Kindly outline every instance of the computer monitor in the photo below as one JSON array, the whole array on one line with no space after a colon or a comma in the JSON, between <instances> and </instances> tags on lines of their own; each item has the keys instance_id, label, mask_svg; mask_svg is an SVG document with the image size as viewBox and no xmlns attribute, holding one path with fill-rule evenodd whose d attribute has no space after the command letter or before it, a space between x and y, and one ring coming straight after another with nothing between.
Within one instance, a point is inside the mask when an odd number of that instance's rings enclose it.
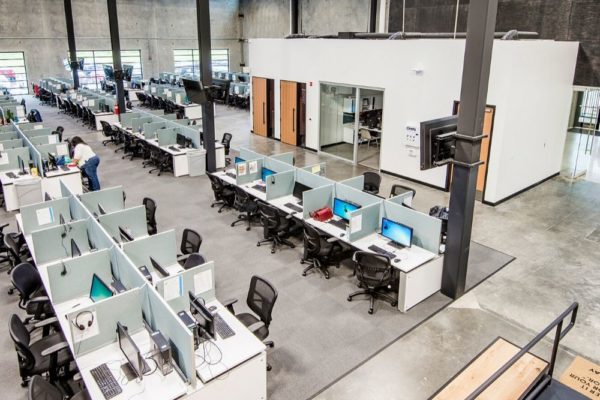
<instances>
[{"instance_id":1,"label":"computer monitor","mask_svg":"<svg viewBox=\"0 0 600 400\"><path fill-rule=\"evenodd\" d=\"M134 66L129 64L124 64L122 65L123 71L123 79L126 81L131 82L133 70Z\"/></svg>"},{"instance_id":2,"label":"computer monitor","mask_svg":"<svg viewBox=\"0 0 600 400\"><path fill-rule=\"evenodd\" d=\"M203 87L199 80L195 80L182 78L182 82L185 90L187 98L192 102L199 104L203 104L207 102L207 97Z\"/></svg>"},{"instance_id":3,"label":"computer monitor","mask_svg":"<svg viewBox=\"0 0 600 400\"><path fill-rule=\"evenodd\" d=\"M62 214L59 214L59 223L60 225L64 225L66 223L64 218Z\"/></svg>"},{"instance_id":4,"label":"computer monitor","mask_svg":"<svg viewBox=\"0 0 600 400\"><path fill-rule=\"evenodd\" d=\"M51 201L52 199L52 198L48 192L45 192L44 199L46 201Z\"/></svg>"},{"instance_id":5,"label":"computer monitor","mask_svg":"<svg viewBox=\"0 0 600 400\"><path fill-rule=\"evenodd\" d=\"M234 160L234 162L235 164L243 162L245 162L245 160L241 158L236 156Z\"/></svg>"},{"instance_id":6,"label":"computer monitor","mask_svg":"<svg viewBox=\"0 0 600 400\"><path fill-rule=\"evenodd\" d=\"M113 66L111 65L103 65L103 69L104 75L106 80L114 80L114 73Z\"/></svg>"},{"instance_id":7,"label":"computer monitor","mask_svg":"<svg viewBox=\"0 0 600 400\"><path fill-rule=\"evenodd\" d=\"M261 178L263 182L266 182L267 177L271 175L275 174L275 171L271 170L267 168L263 167L262 170L261 174Z\"/></svg>"},{"instance_id":8,"label":"computer monitor","mask_svg":"<svg viewBox=\"0 0 600 400\"><path fill-rule=\"evenodd\" d=\"M25 175L26 173L25 168L25 164L22 158L18 155L17 157L19 172L20 175Z\"/></svg>"},{"instance_id":9,"label":"computer monitor","mask_svg":"<svg viewBox=\"0 0 600 400\"><path fill-rule=\"evenodd\" d=\"M303 199L303 193L306 191L311 190L311 188L305 185L298 182L296 182L293 189L293 196L298 199L301 200Z\"/></svg>"},{"instance_id":10,"label":"computer monitor","mask_svg":"<svg viewBox=\"0 0 600 400\"><path fill-rule=\"evenodd\" d=\"M214 318L213 316L203 303L202 299L194 295L192 291L189 291L190 307L190 311L192 315L195 319L201 329L208 335L212 338L215 338L214 322Z\"/></svg>"},{"instance_id":11,"label":"computer monitor","mask_svg":"<svg viewBox=\"0 0 600 400\"><path fill-rule=\"evenodd\" d=\"M94 303L99 301L113 296L113 293L109 286L96 274L94 272L91 285L89 297Z\"/></svg>"},{"instance_id":12,"label":"computer monitor","mask_svg":"<svg viewBox=\"0 0 600 400\"><path fill-rule=\"evenodd\" d=\"M49 153L48 154L48 162L51 169L55 169L57 165L56 157L53 154Z\"/></svg>"},{"instance_id":13,"label":"computer monitor","mask_svg":"<svg viewBox=\"0 0 600 400\"><path fill-rule=\"evenodd\" d=\"M98 209L101 215L107 214L106 213L106 211L103 206L99 203L98 204Z\"/></svg>"},{"instance_id":14,"label":"computer monitor","mask_svg":"<svg viewBox=\"0 0 600 400\"><path fill-rule=\"evenodd\" d=\"M76 257L81 256L81 252L77 244L73 238L71 238L71 257Z\"/></svg>"},{"instance_id":15,"label":"computer monitor","mask_svg":"<svg viewBox=\"0 0 600 400\"><path fill-rule=\"evenodd\" d=\"M127 231L127 230L120 226L118 227L121 238L123 242L129 242L134 240L134 239Z\"/></svg>"},{"instance_id":16,"label":"computer monitor","mask_svg":"<svg viewBox=\"0 0 600 400\"><path fill-rule=\"evenodd\" d=\"M176 143L181 147L185 147L186 143L186 136L183 135L179 133L177 133L176 136Z\"/></svg>"},{"instance_id":17,"label":"computer monitor","mask_svg":"<svg viewBox=\"0 0 600 400\"><path fill-rule=\"evenodd\" d=\"M170 273L155 260L151 257L150 256L150 260L153 267L156 270L162 275L165 277L166 277L170 276Z\"/></svg>"},{"instance_id":18,"label":"computer monitor","mask_svg":"<svg viewBox=\"0 0 600 400\"><path fill-rule=\"evenodd\" d=\"M342 200L336 197L334 200L333 214L339 217L347 222L349 222L350 217L349 213L353 211L357 210L361 208L361 206L347 201Z\"/></svg>"},{"instance_id":19,"label":"computer monitor","mask_svg":"<svg viewBox=\"0 0 600 400\"><path fill-rule=\"evenodd\" d=\"M412 243L413 233L413 228L397 222L388 219L384 217L382 220L382 226L381 235L391 240L394 244L399 245L405 247L410 247Z\"/></svg>"},{"instance_id":20,"label":"computer monitor","mask_svg":"<svg viewBox=\"0 0 600 400\"><path fill-rule=\"evenodd\" d=\"M117 322L118 343L121 350L125 356L129 364L128 365L137 378L141 380L143 379L145 362L141 353L137 346L123 325L119 322Z\"/></svg>"}]
</instances>

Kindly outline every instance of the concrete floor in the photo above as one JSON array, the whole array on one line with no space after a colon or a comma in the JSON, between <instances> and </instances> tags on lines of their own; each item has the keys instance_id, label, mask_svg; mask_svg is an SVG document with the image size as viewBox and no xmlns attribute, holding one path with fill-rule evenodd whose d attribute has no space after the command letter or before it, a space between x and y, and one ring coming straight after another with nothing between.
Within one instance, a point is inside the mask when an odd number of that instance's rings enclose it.
<instances>
[{"instance_id":1,"label":"concrete floor","mask_svg":"<svg viewBox=\"0 0 600 400\"><path fill-rule=\"evenodd\" d=\"M424 399L433 393L494 338L500 335L522 346L573 301L580 303L577 325L563 341L556 376L560 374L575 353L599 363L600 359L600 271L597 264L600 257L600 184L582 180L573 182L557 177L496 207L476 203L472 240L516 257L515 261L457 301L385 349L316 396L321 399ZM234 134L233 146L247 146L266 154L284 151L295 151L298 166L326 160L328 177L338 180L365 172L366 167L350 165L341 160L300 149L250 134L250 118L248 113L218 108L216 124L218 136L227 131ZM410 182L402 182L418 191L412 206L425 212L433 205L448 203L449 194ZM4 322L0 328L3 364L14 363L14 354L8 354L9 341ZM100 165L100 177L106 184L118 182L117 166ZM0 297L3 316L15 307L14 299L6 296L3 285ZM166 176L138 183L143 186L156 182L155 186L174 187L172 177ZM381 194L388 194L392 184L402 181L389 176L383 176ZM12 215L0 211L0 222L15 222ZM536 349L541 356L548 357L548 342ZM169 214L159 208L159 220L169 220ZM209 187L201 184L199 197L204 198ZM127 205L137 204L141 199L133 197ZM224 255L213 249L216 260ZM238 284L240 292L247 283ZM188 200L195 205L200 199ZM26 398L20 395L9 398Z\"/></svg>"}]
</instances>

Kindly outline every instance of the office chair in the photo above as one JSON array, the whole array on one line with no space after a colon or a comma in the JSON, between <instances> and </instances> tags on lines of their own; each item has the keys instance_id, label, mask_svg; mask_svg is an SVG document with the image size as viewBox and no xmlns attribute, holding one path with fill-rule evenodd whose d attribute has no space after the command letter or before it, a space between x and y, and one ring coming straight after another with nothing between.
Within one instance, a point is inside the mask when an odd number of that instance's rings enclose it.
<instances>
[{"instance_id":1,"label":"office chair","mask_svg":"<svg viewBox=\"0 0 600 400\"><path fill-rule=\"evenodd\" d=\"M29 262L33 263L33 261L22 234L17 234L12 233L3 235L4 244L8 251L9 260L10 264L9 268L8 273L11 273L13 269L19 264L23 262ZM12 287L7 293L12 294L13 292Z\"/></svg>"},{"instance_id":2,"label":"office chair","mask_svg":"<svg viewBox=\"0 0 600 400\"><path fill-rule=\"evenodd\" d=\"M128 158L132 160L136 157L143 157L144 149L143 145L141 140L126 132L125 132L123 136L123 154L122 159Z\"/></svg>"},{"instance_id":3,"label":"office chair","mask_svg":"<svg viewBox=\"0 0 600 400\"><path fill-rule=\"evenodd\" d=\"M225 156L228 156L230 151L230 145L232 138L232 134L230 133L224 133L222 138L221 143L224 146L224 150ZM226 165L228 165L232 162L230 158L226 158L225 161Z\"/></svg>"},{"instance_id":4,"label":"office chair","mask_svg":"<svg viewBox=\"0 0 600 400\"><path fill-rule=\"evenodd\" d=\"M314 269L321 273L327 279L331 278L327 267L332 264L339 268L339 263L343 248L337 240L333 242L328 241L329 236L323 235L313 227L307 223L303 223L304 235L304 254L300 264L310 264L302 271L302 276L306 276L308 272Z\"/></svg>"},{"instance_id":5,"label":"office chair","mask_svg":"<svg viewBox=\"0 0 600 400\"><path fill-rule=\"evenodd\" d=\"M416 194L416 190L412 188L398 184L394 184L391 189L390 193L389 198L392 198L400 194L407 192L412 192L412 194L411 198L415 199L414 198Z\"/></svg>"},{"instance_id":6,"label":"office chair","mask_svg":"<svg viewBox=\"0 0 600 400\"><path fill-rule=\"evenodd\" d=\"M143 199L143 205L145 206L146 212L147 227L149 235L153 235L157 233L157 223L155 217L156 211L156 207L157 209L156 202L152 199L147 197Z\"/></svg>"},{"instance_id":7,"label":"office chair","mask_svg":"<svg viewBox=\"0 0 600 400\"><path fill-rule=\"evenodd\" d=\"M381 181L381 177L378 173L368 171L363 173L364 178L364 182L363 191L370 193L375 195L378 194Z\"/></svg>"},{"instance_id":8,"label":"office chair","mask_svg":"<svg viewBox=\"0 0 600 400\"><path fill-rule=\"evenodd\" d=\"M225 185L220 179L208 173L209 180L211 181L211 188L212 188L215 200L211 205L211 209L216 205L221 205L218 211L220 214L224 208L231 208L233 204L234 200L235 193L229 185Z\"/></svg>"},{"instance_id":9,"label":"office chair","mask_svg":"<svg viewBox=\"0 0 600 400\"><path fill-rule=\"evenodd\" d=\"M153 171L158 171L157 177L159 176L164 172L173 172L173 162L172 155L162 150L158 150L158 151L151 153L151 158L152 162L155 167L149 171L150 175Z\"/></svg>"},{"instance_id":10,"label":"office chair","mask_svg":"<svg viewBox=\"0 0 600 400\"><path fill-rule=\"evenodd\" d=\"M89 400L90 398L87 390L83 390L72 396L65 396L62 391L47 381L39 375L34 375L29 382L28 395L28 400Z\"/></svg>"},{"instance_id":11,"label":"office chair","mask_svg":"<svg viewBox=\"0 0 600 400\"><path fill-rule=\"evenodd\" d=\"M0 263L11 262L11 254L9 253L10 249L6 244L4 238L5 234L3 230L11 224L7 223L0 227ZM8 234L13 235L13 239L17 238L21 235L18 233L10 233ZM2 206L4 201L3 197L3 193L0 193L0 195L2 198ZM2 187L0 182L0 191Z\"/></svg>"},{"instance_id":12,"label":"office chair","mask_svg":"<svg viewBox=\"0 0 600 400\"><path fill-rule=\"evenodd\" d=\"M355 269L359 282L364 289L355 292L349 295L347 300L352 301L354 297L361 295L368 295L370 300L369 314L373 314L374 308L374 301L376 298L383 299L389 302L393 307L397 307L397 299L384 292L388 286L393 283L394 277L390 259L386 256L368 252L358 251L354 253L353 260L355 263Z\"/></svg>"},{"instance_id":13,"label":"office chair","mask_svg":"<svg viewBox=\"0 0 600 400\"><path fill-rule=\"evenodd\" d=\"M177 261L182 265L184 265L185 261L191 254L198 253L201 246L203 240L201 235L197 232L191 229L187 228L183 230L182 239L180 247L181 253L177 255Z\"/></svg>"},{"instance_id":14,"label":"office chair","mask_svg":"<svg viewBox=\"0 0 600 400\"><path fill-rule=\"evenodd\" d=\"M251 222L259 218L258 207L257 203L248 193L238 186L233 187L235 194L234 208L240 212L237 219L233 222L231 224L232 227L241 222L247 222L246 230L249 231L251 228Z\"/></svg>"},{"instance_id":15,"label":"office chair","mask_svg":"<svg viewBox=\"0 0 600 400\"><path fill-rule=\"evenodd\" d=\"M21 263L14 268L11 273L11 283L19 294L20 299L18 305L20 309L25 310L28 316L23 323L27 325L33 322L40 321L54 315L54 312L47 294L45 290L38 270L31 263Z\"/></svg>"},{"instance_id":16,"label":"office chair","mask_svg":"<svg viewBox=\"0 0 600 400\"><path fill-rule=\"evenodd\" d=\"M278 296L278 292L270 282L261 277L254 275L251 279L246 303L250 309L256 316L250 313L235 314L233 305L237 302L237 299L226 301L222 304L233 314L249 329L254 333L257 338L270 348L274 348L274 341L264 341L269 335L269 327L272 320L272 311ZM271 365L267 364L267 371L272 370Z\"/></svg>"},{"instance_id":17,"label":"office chair","mask_svg":"<svg viewBox=\"0 0 600 400\"><path fill-rule=\"evenodd\" d=\"M183 268L186 270L197 266L206 263L206 259L202 254L198 253L192 253L185 259L185 263L183 264Z\"/></svg>"},{"instance_id":18,"label":"office chair","mask_svg":"<svg viewBox=\"0 0 600 400\"><path fill-rule=\"evenodd\" d=\"M108 143L115 143L116 139L111 125L107 122L101 119L100 123L102 127L102 130L103 136L107 138L107 139L102 141L102 143L105 147Z\"/></svg>"},{"instance_id":19,"label":"office chair","mask_svg":"<svg viewBox=\"0 0 600 400\"><path fill-rule=\"evenodd\" d=\"M271 243L271 253L273 254L280 245L285 245L291 248L295 248L295 245L286 239L295 231L300 229L288 215L281 214L277 208L267 203L259 202L258 205L261 221L263 228L263 233L264 239L257 242L257 246L260 246L265 243Z\"/></svg>"},{"instance_id":20,"label":"office chair","mask_svg":"<svg viewBox=\"0 0 600 400\"><path fill-rule=\"evenodd\" d=\"M30 333L21 320L16 314L12 314L9 323L9 334L14 343L17 354L19 371L22 380L21 385L26 387L30 378L35 375L48 374L50 382L54 382L58 379L59 375L68 375L69 371L69 365L72 360L67 343L60 332L50 334L42 337L36 341L32 342ZM56 322L56 318L51 318L46 323L52 324Z\"/></svg>"}]
</instances>

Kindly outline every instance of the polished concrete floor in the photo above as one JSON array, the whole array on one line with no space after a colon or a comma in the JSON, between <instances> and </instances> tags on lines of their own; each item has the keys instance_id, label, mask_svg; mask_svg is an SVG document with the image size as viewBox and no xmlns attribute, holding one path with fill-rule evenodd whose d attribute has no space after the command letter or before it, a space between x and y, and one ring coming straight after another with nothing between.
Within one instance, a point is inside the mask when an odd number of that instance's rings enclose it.
<instances>
[{"instance_id":1,"label":"polished concrete floor","mask_svg":"<svg viewBox=\"0 0 600 400\"><path fill-rule=\"evenodd\" d=\"M600 183L600 136L593 136L599 134L595 130L592 135L587 131L582 132L579 128L568 131L564 150L561 168L561 175L574 179L584 179L593 182Z\"/></svg>"},{"instance_id":2,"label":"polished concrete floor","mask_svg":"<svg viewBox=\"0 0 600 400\"><path fill-rule=\"evenodd\" d=\"M378 146L374 143L368 144L364 143L359 145L357 157L359 164L372 169L379 170L380 150ZM352 161L353 159L354 145L347 143L336 144L338 145L327 146L322 152L328 154L338 157L340 157L346 160Z\"/></svg>"},{"instance_id":3,"label":"polished concrete floor","mask_svg":"<svg viewBox=\"0 0 600 400\"><path fill-rule=\"evenodd\" d=\"M460 299L383 350L345 376L336 380L316 397L322 399L424 399L433 393L494 338L502 336L518 344L525 344L574 300L580 303L577 325L563 341L556 376L560 374L574 355L579 354L600 363L600 270L597 265L600 258L600 185L592 181L579 180L574 182L558 177L496 207L476 204L472 240L516 257L515 261ZM295 151L298 165L327 161L327 175L334 179L342 179L362 173L366 168L250 134L250 118L248 113L218 108L216 124L218 136L227 131L234 134L233 146L247 146L266 154L284 151ZM448 203L448 194L410 182L402 182L418 191L412 205L425 213L433 205ZM15 362L4 323L0 328L3 364ZM167 176L137 183L136 193L155 181L167 190L175 187L174 178ZM205 198L206 185L199 185L199 199L169 199L167 194L162 194L158 202L187 202L195 207ZM117 166L101 165L101 179L107 184L118 183ZM6 296L3 285L0 296L3 316L15 306L14 299ZM208 241L209 256L224 257L228 250L219 246L216 241ZM381 191L384 196L398 179L384 175ZM547 341L535 349L541 356L548 357L549 346ZM1 213L0 222L13 222L13 215ZM168 221L170 216L165 210L159 208L159 218ZM242 294L245 283L233 285ZM133 195L129 205L139 203L140 199ZM26 398L12 395L8 398Z\"/></svg>"}]
</instances>

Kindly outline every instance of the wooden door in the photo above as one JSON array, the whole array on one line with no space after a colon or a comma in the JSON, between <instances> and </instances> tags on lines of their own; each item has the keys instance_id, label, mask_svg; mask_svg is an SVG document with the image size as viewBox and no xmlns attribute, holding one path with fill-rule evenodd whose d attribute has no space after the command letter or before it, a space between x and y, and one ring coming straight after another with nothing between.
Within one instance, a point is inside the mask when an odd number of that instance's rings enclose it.
<instances>
[{"instance_id":1,"label":"wooden door","mask_svg":"<svg viewBox=\"0 0 600 400\"><path fill-rule=\"evenodd\" d=\"M297 135L298 107L297 84L296 82L282 80L280 83L280 124L281 142L292 145L297 145Z\"/></svg>"},{"instance_id":2,"label":"wooden door","mask_svg":"<svg viewBox=\"0 0 600 400\"><path fill-rule=\"evenodd\" d=\"M266 137L268 132L267 113L267 78L252 77L252 93L253 115L253 133Z\"/></svg>"}]
</instances>

